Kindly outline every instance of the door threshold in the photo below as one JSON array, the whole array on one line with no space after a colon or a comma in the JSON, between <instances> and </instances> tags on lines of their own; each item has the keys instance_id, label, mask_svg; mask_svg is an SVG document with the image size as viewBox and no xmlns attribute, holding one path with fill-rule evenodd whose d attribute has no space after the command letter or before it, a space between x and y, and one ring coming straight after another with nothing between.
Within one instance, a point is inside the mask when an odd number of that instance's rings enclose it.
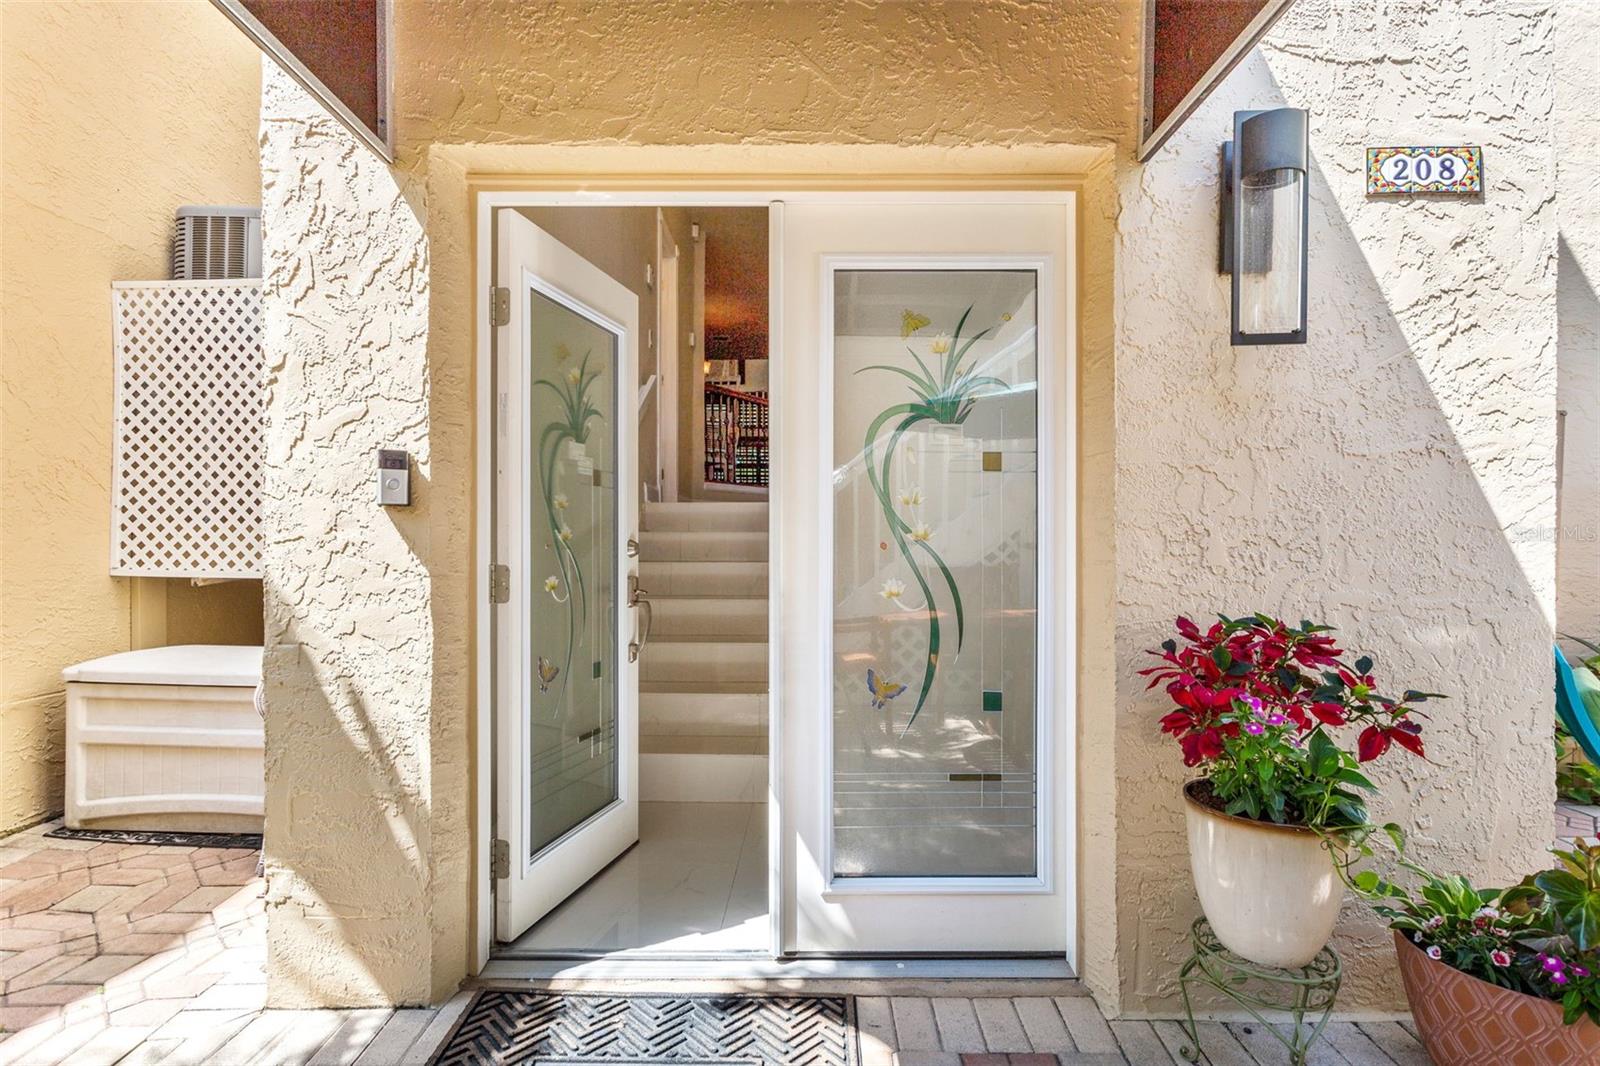
<instances>
[{"instance_id":1,"label":"door threshold","mask_svg":"<svg viewBox=\"0 0 1600 1066\"><path fill-rule=\"evenodd\" d=\"M767 955L737 956L664 957L658 953L616 953L604 957L581 959L496 957L487 964L475 982L482 987L507 982L589 982L846 981L1048 981L1076 983L1076 975L1064 958L1015 958L811 958L777 959Z\"/></svg>"}]
</instances>

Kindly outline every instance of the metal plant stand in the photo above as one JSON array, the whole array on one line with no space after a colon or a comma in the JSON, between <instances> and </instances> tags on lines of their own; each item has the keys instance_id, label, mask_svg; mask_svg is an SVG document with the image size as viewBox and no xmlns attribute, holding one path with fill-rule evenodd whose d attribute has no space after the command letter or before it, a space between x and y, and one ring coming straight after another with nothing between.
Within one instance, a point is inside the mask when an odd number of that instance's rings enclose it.
<instances>
[{"instance_id":1,"label":"metal plant stand","mask_svg":"<svg viewBox=\"0 0 1600 1066\"><path fill-rule=\"evenodd\" d=\"M1191 925L1193 952L1179 974L1186 1019L1186 1034L1191 1043L1180 1051L1189 1062L1210 1061L1201 1048L1190 995L1191 982L1209 986L1242 1008L1287 1049L1291 1066L1304 1066L1311 1047L1321 1035L1333 1008L1342 978L1342 962L1331 946L1325 946L1307 967L1284 969L1261 966L1232 953L1219 942L1204 916ZM1269 1014L1285 1012L1293 1019L1293 1029L1286 1035L1273 1025Z\"/></svg>"}]
</instances>

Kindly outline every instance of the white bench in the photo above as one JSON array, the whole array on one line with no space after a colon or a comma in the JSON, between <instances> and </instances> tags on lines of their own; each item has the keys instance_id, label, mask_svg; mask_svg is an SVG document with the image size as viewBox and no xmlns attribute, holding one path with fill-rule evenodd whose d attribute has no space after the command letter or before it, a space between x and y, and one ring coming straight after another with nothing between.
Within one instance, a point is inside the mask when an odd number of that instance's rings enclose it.
<instances>
[{"instance_id":1,"label":"white bench","mask_svg":"<svg viewBox=\"0 0 1600 1066\"><path fill-rule=\"evenodd\" d=\"M260 832L264 815L263 725L251 699L261 677L262 648L249 646L185 645L124 652L79 664L62 671L66 686L66 824L73 828L231 832Z\"/></svg>"}]
</instances>

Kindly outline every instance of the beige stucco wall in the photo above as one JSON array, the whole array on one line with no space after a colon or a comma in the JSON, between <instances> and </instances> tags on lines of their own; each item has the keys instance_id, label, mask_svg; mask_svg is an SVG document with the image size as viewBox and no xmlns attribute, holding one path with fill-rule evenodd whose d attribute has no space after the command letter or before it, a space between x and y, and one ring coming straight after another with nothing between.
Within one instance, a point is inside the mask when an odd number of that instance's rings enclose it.
<instances>
[{"instance_id":1,"label":"beige stucco wall","mask_svg":"<svg viewBox=\"0 0 1600 1066\"><path fill-rule=\"evenodd\" d=\"M108 576L112 357L109 284L113 280L167 277L173 209L184 203L255 204L259 197L256 139L259 109L258 53L204 0L119 4L54 1L0 4L0 835L61 810L62 690L59 672L71 663L127 649L143 637L234 643L260 638L260 590L256 583L146 589L137 637L131 581Z\"/></svg>"},{"instance_id":2,"label":"beige stucco wall","mask_svg":"<svg viewBox=\"0 0 1600 1066\"><path fill-rule=\"evenodd\" d=\"M1345 628L1397 681L1456 693L1430 733L1434 763L1399 764L1380 809L1416 816L1419 852L1493 878L1531 865L1549 831L1548 643L1554 588L1554 523L1555 299L1549 12L1533 4L1480 13L1453 5L1304 0L1164 154L1147 167L1131 163L1139 4L685 5L550 6L535 16L512 7L446 3L397 9L399 165L384 167L283 76L267 71L263 119L273 391L269 424L269 942L276 1003L419 1002L447 994L471 962L473 667L473 186L653 176L691 187L739 174L913 181L951 174L1070 176L1083 191L1080 308L1080 970L1105 1008L1171 1013L1173 962L1193 908L1176 800L1182 765L1155 737L1156 704L1132 675L1172 614L1262 607L1324 616ZM1314 109L1313 342L1303 348L1232 350L1226 343L1225 291L1214 276L1215 148L1232 107L1288 101ZM1367 144L1436 138L1484 143L1493 187L1482 202L1369 203L1360 192L1361 151ZM1342 935L1353 973L1344 1000L1356 1010L1397 1004L1376 926L1352 909ZM365 496L372 447L412 448L421 482L410 512L381 512ZM1427 49L1441 38L1461 43L1448 59Z\"/></svg>"},{"instance_id":3,"label":"beige stucco wall","mask_svg":"<svg viewBox=\"0 0 1600 1066\"><path fill-rule=\"evenodd\" d=\"M1595 115L1595 76L1600 67L1600 5L1565 0L1557 9L1556 63L1557 219L1561 239L1558 266L1558 407L1565 412L1561 479L1557 585L1557 623L1559 631L1600 644L1600 170L1584 162L1600 153L1600 124ZM1568 644L1569 653L1591 655L1582 645Z\"/></svg>"},{"instance_id":4,"label":"beige stucco wall","mask_svg":"<svg viewBox=\"0 0 1600 1066\"><path fill-rule=\"evenodd\" d=\"M1155 732L1163 700L1142 690L1134 673L1180 611L1197 618L1255 610L1329 621L1352 646L1374 654L1383 683L1448 693L1425 732L1431 763L1398 754L1378 765L1376 817L1407 823L1422 861L1501 885L1537 868L1550 835L1551 776L1549 631L1554 602L1555 229L1551 140L1552 16L1537 4L1457 5L1301 0L1153 162L1124 171L1117 257L1117 756L1122 780L1137 772L1142 787L1119 797L1118 879L1134 887L1118 915L1124 1012L1170 1012L1188 924L1197 913L1187 868L1175 746ZM1235 109L1288 105L1311 109L1310 341L1303 347L1230 348L1226 284L1216 273L1216 158ZM1367 199L1363 149L1371 144L1481 143L1488 182L1483 199ZM1347 905L1336 942L1346 961L1341 1010L1380 1010L1401 1004L1382 927L1360 907Z\"/></svg>"}]
</instances>

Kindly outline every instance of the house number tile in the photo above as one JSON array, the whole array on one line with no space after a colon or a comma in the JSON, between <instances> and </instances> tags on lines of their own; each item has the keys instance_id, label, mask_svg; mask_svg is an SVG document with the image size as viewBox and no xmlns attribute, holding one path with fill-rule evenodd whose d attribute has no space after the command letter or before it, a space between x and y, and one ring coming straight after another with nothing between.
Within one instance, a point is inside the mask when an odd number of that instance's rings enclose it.
<instances>
[{"instance_id":1,"label":"house number tile","mask_svg":"<svg viewBox=\"0 0 1600 1066\"><path fill-rule=\"evenodd\" d=\"M1474 196L1482 193L1482 149L1478 146L1407 146L1403 147L1367 147L1367 194L1372 195L1406 195L1424 193Z\"/></svg>"}]
</instances>

